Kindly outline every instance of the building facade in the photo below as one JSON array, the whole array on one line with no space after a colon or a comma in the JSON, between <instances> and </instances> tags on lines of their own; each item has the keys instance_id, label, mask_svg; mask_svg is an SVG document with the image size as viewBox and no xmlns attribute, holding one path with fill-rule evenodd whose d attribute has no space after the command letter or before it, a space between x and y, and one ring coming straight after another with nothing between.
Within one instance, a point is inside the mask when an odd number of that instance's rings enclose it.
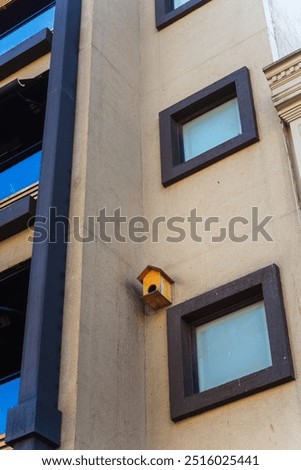
<instances>
[{"instance_id":1,"label":"building facade","mask_svg":"<svg viewBox=\"0 0 301 470\"><path fill-rule=\"evenodd\" d=\"M0 399L2 442L17 449L300 449L300 292L301 270L297 262L301 242L300 219L300 129L299 116L301 9L293 0L284 3L279 0L173 0L93 0L44 2L41 8L30 2L20 11L21 0L0 2L2 19L0 71L1 167L0 257L1 335ZM171 306L159 306L158 299L169 298L167 281L171 284ZM29 34L21 28L30 23ZM21 30L21 38L10 35Z\"/></svg>"}]
</instances>

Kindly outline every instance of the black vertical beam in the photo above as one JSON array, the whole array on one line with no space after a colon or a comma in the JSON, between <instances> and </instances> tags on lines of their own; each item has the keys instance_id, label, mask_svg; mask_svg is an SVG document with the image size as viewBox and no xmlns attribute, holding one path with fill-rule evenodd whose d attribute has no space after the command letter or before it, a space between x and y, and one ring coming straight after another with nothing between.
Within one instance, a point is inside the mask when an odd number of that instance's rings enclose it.
<instances>
[{"instance_id":1,"label":"black vertical beam","mask_svg":"<svg viewBox=\"0 0 301 470\"><path fill-rule=\"evenodd\" d=\"M50 242L49 237L42 243L34 243L33 249L21 375L21 382L18 406L9 410L6 433L6 442L18 450L29 449L54 449L60 445L61 423L61 413L58 409L58 394L62 323L67 245L64 236L59 234L58 238ZM69 207L74 127L77 70L81 8L81 0L57 0L53 39L43 146L43 156L36 216L36 220L46 220L45 227L49 233L51 222L49 218L49 209L54 206L58 215L67 218Z\"/></svg>"}]
</instances>

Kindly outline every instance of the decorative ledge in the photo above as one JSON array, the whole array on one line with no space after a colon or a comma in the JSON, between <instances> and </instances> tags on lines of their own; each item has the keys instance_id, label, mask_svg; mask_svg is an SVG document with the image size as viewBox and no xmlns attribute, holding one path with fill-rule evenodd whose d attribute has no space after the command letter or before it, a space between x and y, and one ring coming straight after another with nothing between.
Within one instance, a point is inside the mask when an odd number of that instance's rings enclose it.
<instances>
[{"instance_id":1,"label":"decorative ledge","mask_svg":"<svg viewBox=\"0 0 301 470\"><path fill-rule=\"evenodd\" d=\"M26 229L28 225L29 220L35 215L36 205L36 201L32 196L27 196L5 208L0 211L0 242Z\"/></svg>"},{"instance_id":2,"label":"decorative ledge","mask_svg":"<svg viewBox=\"0 0 301 470\"><path fill-rule=\"evenodd\" d=\"M0 212L1 214L1 210L7 207L12 205L14 203L27 196L31 196L32 198L37 199L38 195L39 185L39 183L33 183L33 184L5 198L0 201Z\"/></svg>"},{"instance_id":3,"label":"decorative ledge","mask_svg":"<svg viewBox=\"0 0 301 470\"><path fill-rule=\"evenodd\" d=\"M289 123L301 117L301 48L293 53L277 61L263 69L269 84L272 94L272 100L278 112L279 116L283 119L285 123Z\"/></svg>"},{"instance_id":4,"label":"decorative ledge","mask_svg":"<svg viewBox=\"0 0 301 470\"><path fill-rule=\"evenodd\" d=\"M0 80L2 80L51 51L52 37L52 32L47 27L36 34L0 56Z\"/></svg>"}]
</instances>

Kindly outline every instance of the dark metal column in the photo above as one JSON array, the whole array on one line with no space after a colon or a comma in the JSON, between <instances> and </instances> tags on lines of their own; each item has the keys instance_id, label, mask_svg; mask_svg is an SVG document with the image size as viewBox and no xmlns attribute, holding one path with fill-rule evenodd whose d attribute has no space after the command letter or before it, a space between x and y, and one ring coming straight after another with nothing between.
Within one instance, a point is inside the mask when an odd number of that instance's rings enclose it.
<instances>
[{"instance_id":1,"label":"dark metal column","mask_svg":"<svg viewBox=\"0 0 301 470\"><path fill-rule=\"evenodd\" d=\"M63 306L67 247L64 234L59 232L56 240L45 240L41 243L34 243L32 260L21 376L21 385L18 406L9 410L6 434L6 442L16 449L54 449L60 445L61 423L61 413L58 409L58 394ZM68 217L70 189L75 111L76 86L81 6L81 0L57 0L53 39L43 146L43 158L40 181L40 186L36 216L37 221L45 220L45 228L49 231L55 220L49 220L49 208L55 208L59 217Z\"/></svg>"}]
</instances>

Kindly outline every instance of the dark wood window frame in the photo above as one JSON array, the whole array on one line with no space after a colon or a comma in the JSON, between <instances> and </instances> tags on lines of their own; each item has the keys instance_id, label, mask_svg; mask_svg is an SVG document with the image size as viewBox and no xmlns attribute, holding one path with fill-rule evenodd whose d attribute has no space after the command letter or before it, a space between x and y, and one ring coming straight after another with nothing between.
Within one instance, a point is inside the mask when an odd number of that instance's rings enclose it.
<instances>
[{"instance_id":1,"label":"dark wood window frame","mask_svg":"<svg viewBox=\"0 0 301 470\"><path fill-rule=\"evenodd\" d=\"M220 80L159 113L161 162L162 182L163 186L168 186L254 143L259 140L249 72L248 67L243 67ZM241 134L218 145L187 161L184 162L182 136L182 125L230 100L237 96L242 130Z\"/></svg>"},{"instance_id":2,"label":"dark wood window frame","mask_svg":"<svg viewBox=\"0 0 301 470\"><path fill-rule=\"evenodd\" d=\"M158 30L162 29L176 21L185 16L196 9L204 5L211 0L190 0L185 4L175 9L173 7L173 0L156 0L156 26Z\"/></svg>"},{"instance_id":3,"label":"dark wood window frame","mask_svg":"<svg viewBox=\"0 0 301 470\"><path fill-rule=\"evenodd\" d=\"M281 287L279 268L275 265L270 265L248 275L168 309L167 316L170 400L171 417L172 421L178 421L216 407L294 379L294 373L286 322ZM238 379L202 392L196 391L196 380L195 327L221 317L257 302L264 300L272 359L272 366Z\"/></svg>"}]
</instances>

